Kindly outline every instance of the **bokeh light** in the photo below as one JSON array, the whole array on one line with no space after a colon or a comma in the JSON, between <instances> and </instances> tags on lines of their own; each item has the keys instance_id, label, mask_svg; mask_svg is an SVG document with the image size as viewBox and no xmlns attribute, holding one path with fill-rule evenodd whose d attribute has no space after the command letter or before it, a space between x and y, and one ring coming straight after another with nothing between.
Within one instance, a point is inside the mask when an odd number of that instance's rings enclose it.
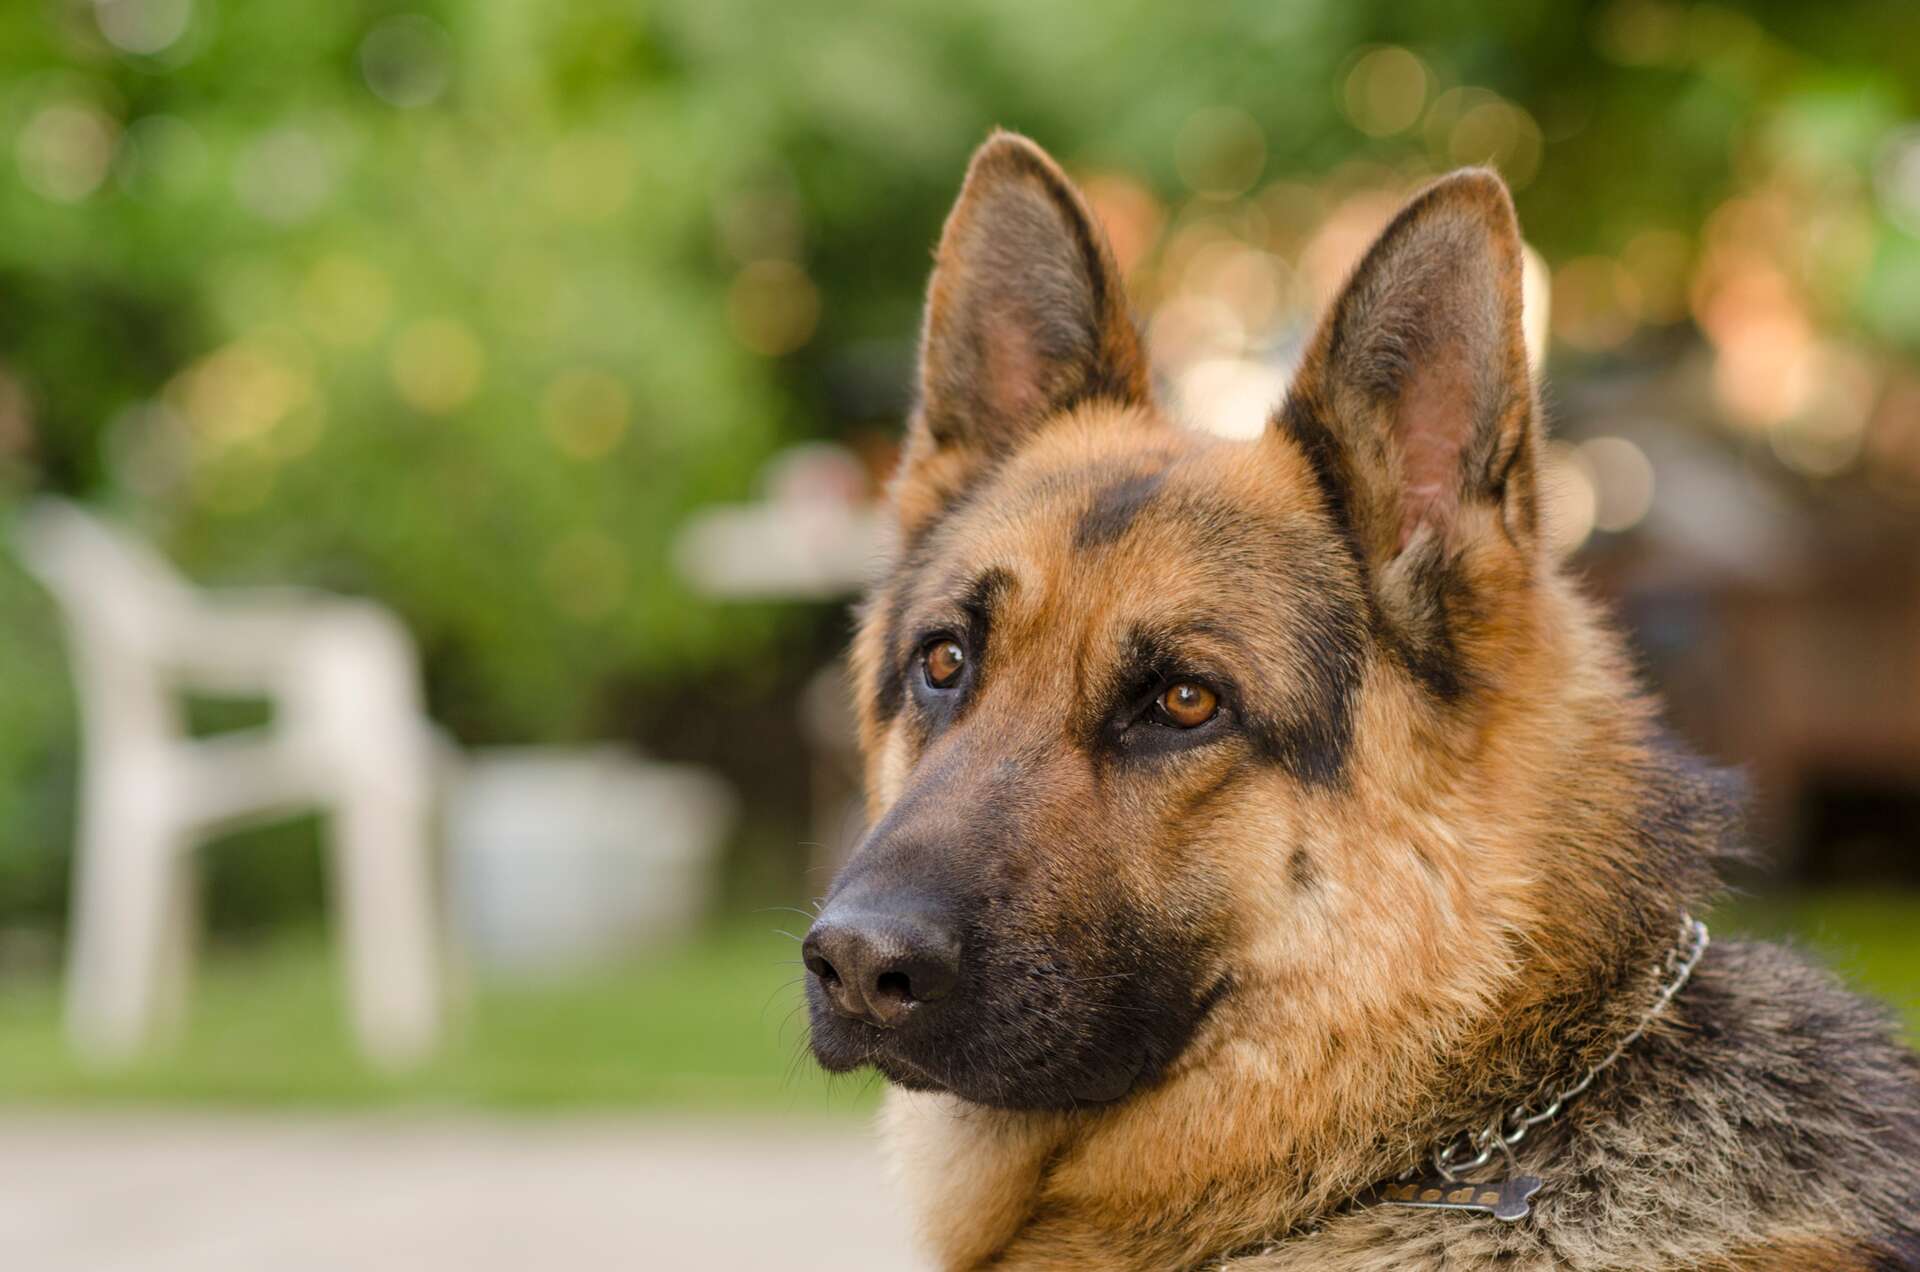
<instances>
[{"instance_id":1,"label":"bokeh light","mask_svg":"<svg viewBox=\"0 0 1920 1272\"><path fill-rule=\"evenodd\" d=\"M762 260L749 263L738 272L728 294L728 312L732 330L741 344L756 353L771 357L791 353L806 344L813 334L820 315L820 296L813 282L797 264L783 260Z\"/></svg>"},{"instance_id":2,"label":"bokeh light","mask_svg":"<svg viewBox=\"0 0 1920 1272\"><path fill-rule=\"evenodd\" d=\"M1139 180L1120 173L1097 172L1079 175L1077 181L1107 235L1122 274L1133 275L1158 239L1166 220L1166 210L1152 191Z\"/></svg>"},{"instance_id":3,"label":"bokeh light","mask_svg":"<svg viewBox=\"0 0 1920 1272\"><path fill-rule=\"evenodd\" d=\"M122 52L140 56L161 54L185 35L193 19L194 7L192 0L95 0L94 7L98 28L105 39Z\"/></svg>"},{"instance_id":4,"label":"bokeh light","mask_svg":"<svg viewBox=\"0 0 1920 1272\"><path fill-rule=\"evenodd\" d=\"M1555 439L1547 444L1540 472L1542 520L1549 548L1557 556L1569 556L1586 542L1595 528L1599 502L1599 493L1595 475L1586 457L1572 444Z\"/></svg>"},{"instance_id":5,"label":"bokeh light","mask_svg":"<svg viewBox=\"0 0 1920 1272\"><path fill-rule=\"evenodd\" d=\"M269 130L244 147L233 169L234 190L241 204L263 220L289 225L309 219L321 211L334 191L336 177L334 159L318 136L306 128L289 124Z\"/></svg>"},{"instance_id":6,"label":"bokeh light","mask_svg":"<svg viewBox=\"0 0 1920 1272\"><path fill-rule=\"evenodd\" d=\"M1639 446L1627 438L1608 436L1591 439L1579 444L1575 452L1583 464L1585 473L1591 477L1595 495L1592 519L1595 528L1607 532L1624 532L1638 525L1652 508L1655 495L1655 472L1651 461Z\"/></svg>"},{"instance_id":7,"label":"bokeh light","mask_svg":"<svg viewBox=\"0 0 1920 1272\"><path fill-rule=\"evenodd\" d=\"M630 396L622 380L604 371L583 368L564 371L552 378L541 398L541 412L544 425L555 445L566 455L583 460L598 459L613 450L627 435L631 410Z\"/></svg>"},{"instance_id":8,"label":"bokeh light","mask_svg":"<svg viewBox=\"0 0 1920 1272\"><path fill-rule=\"evenodd\" d=\"M1878 378L1867 357L1831 343L1820 343L1809 350L1807 376L1811 382L1799 409L1774 421L1768 435L1771 448L1782 463L1805 477L1818 479L1836 476L1855 464L1862 451Z\"/></svg>"},{"instance_id":9,"label":"bokeh light","mask_svg":"<svg viewBox=\"0 0 1920 1272\"><path fill-rule=\"evenodd\" d=\"M1266 163L1267 151L1265 133L1249 113L1236 107L1220 106L1195 112L1182 126L1176 143L1175 162L1181 179L1197 194L1218 198L1231 198L1244 193L1257 181Z\"/></svg>"},{"instance_id":10,"label":"bokeh light","mask_svg":"<svg viewBox=\"0 0 1920 1272\"><path fill-rule=\"evenodd\" d=\"M1568 261L1553 272L1553 327L1555 334L1573 348L1592 354L1617 349L1634 334L1640 317L1640 292L1631 273L1620 262L1609 257L1589 256Z\"/></svg>"},{"instance_id":11,"label":"bokeh light","mask_svg":"<svg viewBox=\"0 0 1920 1272\"><path fill-rule=\"evenodd\" d=\"M1397 190L1365 189L1348 196L1330 211L1302 252L1299 267L1308 287L1308 302L1315 311L1329 304L1370 245L1398 209L1404 196Z\"/></svg>"},{"instance_id":12,"label":"bokeh light","mask_svg":"<svg viewBox=\"0 0 1920 1272\"><path fill-rule=\"evenodd\" d=\"M1523 333L1530 367L1536 375L1542 371L1546 361L1553 310L1552 274L1543 256L1530 244L1523 243L1522 306Z\"/></svg>"},{"instance_id":13,"label":"bokeh light","mask_svg":"<svg viewBox=\"0 0 1920 1272\"><path fill-rule=\"evenodd\" d=\"M402 331L394 344L389 365L393 382L402 399L414 409L427 414L447 414L470 402L482 382L486 360L483 348L471 329L460 321L448 317L416 321Z\"/></svg>"},{"instance_id":14,"label":"bokeh light","mask_svg":"<svg viewBox=\"0 0 1920 1272\"><path fill-rule=\"evenodd\" d=\"M585 222L607 221L620 213L630 200L637 177L637 163L631 144L616 135L590 132L571 134L558 140L547 156L542 196L553 210L568 219Z\"/></svg>"},{"instance_id":15,"label":"bokeh light","mask_svg":"<svg viewBox=\"0 0 1920 1272\"><path fill-rule=\"evenodd\" d=\"M1248 346L1248 333L1230 306L1216 298L1201 296L1178 296L1159 305L1149 323L1149 355L1163 376L1175 377L1186 368L1213 358L1240 356Z\"/></svg>"},{"instance_id":16,"label":"bokeh light","mask_svg":"<svg viewBox=\"0 0 1920 1272\"><path fill-rule=\"evenodd\" d=\"M296 342L264 334L220 347L189 366L167 386L167 400L182 413L196 439L218 449L259 438L297 408L309 402L315 391L310 371Z\"/></svg>"},{"instance_id":17,"label":"bokeh light","mask_svg":"<svg viewBox=\"0 0 1920 1272\"><path fill-rule=\"evenodd\" d=\"M380 100L404 110L428 106L440 99L451 84L455 52L446 30L429 18L419 14L402 14L384 19L369 30L359 46L358 61L366 85Z\"/></svg>"},{"instance_id":18,"label":"bokeh light","mask_svg":"<svg viewBox=\"0 0 1920 1272\"><path fill-rule=\"evenodd\" d=\"M1178 287L1182 293L1215 299L1231 310L1240 329L1254 339L1271 328L1281 317L1290 299L1290 273L1284 262L1272 254L1229 238L1204 245L1192 253L1180 275Z\"/></svg>"},{"instance_id":19,"label":"bokeh light","mask_svg":"<svg viewBox=\"0 0 1920 1272\"><path fill-rule=\"evenodd\" d=\"M1437 166L1482 165L1496 168L1511 187L1524 190L1538 173L1544 143L1539 125L1526 110L1487 89L1457 86L1439 94L1426 114L1424 128L1429 150Z\"/></svg>"},{"instance_id":20,"label":"bokeh light","mask_svg":"<svg viewBox=\"0 0 1920 1272\"><path fill-rule=\"evenodd\" d=\"M1406 131L1419 121L1427 101L1431 75L1419 57L1405 48L1389 46L1368 51L1358 59L1344 81L1342 103L1351 122L1364 134L1384 138Z\"/></svg>"},{"instance_id":21,"label":"bokeh light","mask_svg":"<svg viewBox=\"0 0 1920 1272\"><path fill-rule=\"evenodd\" d=\"M1178 413L1189 425L1220 436L1241 439L1257 438L1269 427L1275 408L1284 396L1287 380L1285 373L1274 366L1254 359L1219 357L1194 362L1180 377L1176 386Z\"/></svg>"},{"instance_id":22,"label":"bokeh light","mask_svg":"<svg viewBox=\"0 0 1920 1272\"><path fill-rule=\"evenodd\" d=\"M1882 208L1889 219L1911 235L1920 236L1920 126L1910 126L1893 133L1881 143L1874 167L1875 188Z\"/></svg>"},{"instance_id":23,"label":"bokeh light","mask_svg":"<svg viewBox=\"0 0 1920 1272\"><path fill-rule=\"evenodd\" d=\"M97 106L78 99L48 103L33 114L21 131L17 144L17 157L21 173L27 185L45 198L64 203L76 202L94 193L106 179L120 134L118 122Z\"/></svg>"},{"instance_id":24,"label":"bokeh light","mask_svg":"<svg viewBox=\"0 0 1920 1272\"><path fill-rule=\"evenodd\" d=\"M348 252L332 252L317 260L306 273L301 285L298 303L306 326L328 342L344 347L361 346L375 341L386 327L393 304L392 289L386 275L370 263Z\"/></svg>"}]
</instances>

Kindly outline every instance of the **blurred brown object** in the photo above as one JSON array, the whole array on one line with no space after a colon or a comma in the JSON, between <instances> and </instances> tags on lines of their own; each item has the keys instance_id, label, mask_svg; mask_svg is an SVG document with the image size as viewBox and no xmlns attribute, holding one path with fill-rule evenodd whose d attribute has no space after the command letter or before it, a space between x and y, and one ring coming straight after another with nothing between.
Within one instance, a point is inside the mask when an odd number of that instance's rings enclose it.
<instances>
[{"instance_id":1,"label":"blurred brown object","mask_svg":"<svg viewBox=\"0 0 1920 1272\"><path fill-rule=\"evenodd\" d=\"M1665 674L1671 710L1682 730L1720 755L1741 761L1752 773L1761 838L1785 852L1790 869L1804 877L1826 879L1855 872L1847 867L1900 865L1897 860L1869 863L1836 861L1835 844L1821 842L1820 804L1870 795L1920 798L1920 537L1909 524L1902 535L1818 535L1804 569L1770 586L1723 584L1705 588L1689 602L1706 612L1699 639L1678 652ZM1664 602L1648 595L1629 599L1637 612ZM1905 838L1920 836L1920 827L1907 825Z\"/></svg>"},{"instance_id":2,"label":"blurred brown object","mask_svg":"<svg viewBox=\"0 0 1920 1272\"><path fill-rule=\"evenodd\" d=\"M1660 485L1651 512L1635 533L1594 542L1587 558L1593 582L1616 598L1680 734L1721 761L1741 764L1753 779L1756 840L1801 882L1920 877L1920 693L1920 508L1858 474L1812 485L1790 481L1776 466L1713 437L1711 429L1683 427L1691 405L1671 379L1616 391L1590 385L1565 395L1562 416L1573 431L1633 435L1652 457Z\"/></svg>"}]
</instances>

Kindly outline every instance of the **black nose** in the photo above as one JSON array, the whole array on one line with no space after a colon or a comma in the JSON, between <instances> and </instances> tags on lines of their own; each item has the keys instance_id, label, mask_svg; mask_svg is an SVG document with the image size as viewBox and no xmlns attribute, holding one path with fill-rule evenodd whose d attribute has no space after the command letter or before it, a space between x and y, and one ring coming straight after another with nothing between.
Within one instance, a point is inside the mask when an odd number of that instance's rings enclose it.
<instances>
[{"instance_id":1,"label":"black nose","mask_svg":"<svg viewBox=\"0 0 1920 1272\"><path fill-rule=\"evenodd\" d=\"M905 1023L918 1006L947 996L958 982L960 947L956 932L934 907L914 904L839 904L830 904L810 929L802 948L804 964L818 980L832 1007L842 1015L891 1029Z\"/></svg>"}]
</instances>

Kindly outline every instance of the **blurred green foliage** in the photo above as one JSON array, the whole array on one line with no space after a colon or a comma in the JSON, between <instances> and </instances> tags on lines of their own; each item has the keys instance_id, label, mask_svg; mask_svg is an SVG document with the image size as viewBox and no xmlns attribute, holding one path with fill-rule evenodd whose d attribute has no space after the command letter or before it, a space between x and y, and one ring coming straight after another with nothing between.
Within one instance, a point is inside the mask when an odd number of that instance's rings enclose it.
<instances>
[{"instance_id":1,"label":"blurred green foliage","mask_svg":"<svg viewBox=\"0 0 1920 1272\"><path fill-rule=\"evenodd\" d=\"M1873 271L1848 273L1829 306L1866 339L1920 346L1920 243L1889 226L1864 195L1882 139L1920 106L1920 27L1907 0L1706 4L1241 0L1208 6L870 0L386 3L373 0L31 0L0 9L0 507L42 489L75 493L116 509L205 582L298 581L376 596L396 608L422 641L435 713L462 741L561 740L627 732L632 704L749 661L822 612L724 609L692 598L667 562L672 529L704 501L744 497L775 446L805 436L891 432L904 405L926 256L969 149L995 123L1027 130L1079 169L1130 173L1166 198L1181 197L1180 140L1198 111L1229 104L1264 133L1259 178L1313 181L1357 158L1412 173L1456 160L1418 128L1375 137L1357 128L1341 96L1356 55L1377 42L1412 48L1440 86L1477 86L1523 108L1541 140L1518 196L1530 236L1549 257L1615 251L1648 226L1690 232L1762 162L1865 206ZM53 615L13 566L0 567L0 919L53 910L69 818L75 732Z\"/></svg>"}]
</instances>

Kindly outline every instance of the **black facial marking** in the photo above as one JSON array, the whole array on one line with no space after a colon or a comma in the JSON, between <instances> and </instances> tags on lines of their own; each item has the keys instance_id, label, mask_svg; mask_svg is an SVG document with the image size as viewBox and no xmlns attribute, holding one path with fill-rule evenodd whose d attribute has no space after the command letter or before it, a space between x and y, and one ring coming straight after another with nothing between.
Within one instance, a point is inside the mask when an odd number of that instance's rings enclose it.
<instances>
[{"instance_id":1,"label":"black facial marking","mask_svg":"<svg viewBox=\"0 0 1920 1272\"><path fill-rule=\"evenodd\" d=\"M1165 472L1130 475L1097 492L1076 526L1074 546L1083 550L1112 543L1124 536L1140 514L1152 501L1165 480Z\"/></svg>"},{"instance_id":2,"label":"black facial marking","mask_svg":"<svg viewBox=\"0 0 1920 1272\"><path fill-rule=\"evenodd\" d=\"M883 725L892 721L902 706L905 691L897 654L905 635L902 626L913 580L924 571L936 555L935 533L976 498L983 479L978 475L968 486L946 495L937 514L925 524L916 528L906 539L886 581L871 593L864 607L880 606L884 596L883 646L888 657L875 688L876 718Z\"/></svg>"},{"instance_id":3,"label":"black facial marking","mask_svg":"<svg viewBox=\"0 0 1920 1272\"><path fill-rule=\"evenodd\" d=\"M1411 586L1424 601L1427 609L1401 629L1386 632L1387 643L1415 678L1439 701L1448 705L1458 702L1471 687L1471 675L1458 651L1454 634L1459 623L1473 618L1474 597L1458 556L1441 553L1437 546L1416 563Z\"/></svg>"},{"instance_id":4,"label":"black facial marking","mask_svg":"<svg viewBox=\"0 0 1920 1272\"><path fill-rule=\"evenodd\" d=\"M1365 589L1368 625L1430 695L1446 705L1459 701L1471 687L1470 677L1453 641L1456 623L1469 616L1474 598L1458 559L1437 553L1417 563L1413 587L1425 600L1426 610L1413 625L1391 623L1381 611L1370 585ZM1274 423L1307 458L1329 514L1366 582L1369 573L1352 520L1347 459L1340 442L1307 402L1290 398Z\"/></svg>"},{"instance_id":5,"label":"black facial marking","mask_svg":"<svg viewBox=\"0 0 1920 1272\"><path fill-rule=\"evenodd\" d=\"M1013 575L1003 568L989 568L963 584L950 584L949 596L957 592L957 599L948 602L947 619L934 627L901 634L901 642L888 650L917 705L922 741L961 718L977 696L979 682L986 673L990 651L994 609L1005 592L1013 585ZM937 687L929 682L921 665L922 652L930 641L944 634L960 640L966 657L955 684Z\"/></svg>"},{"instance_id":6,"label":"black facial marking","mask_svg":"<svg viewBox=\"0 0 1920 1272\"><path fill-rule=\"evenodd\" d=\"M1308 851L1303 847L1296 847L1288 859L1288 873L1290 881L1296 889L1305 891L1313 887L1317 878L1317 870Z\"/></svg>"},{"instance_id":7,"label":"black facial marking","mask_svg":"<svg viewBox=\"0 0 1920 1272\"><path fill-rule=\"evenodd\" d=\"M1091 370L1083 387L1082 401L1096 400L1124 404L1134 402L1137 396L1124 370L1105 359L1100 359ZM1137 344L1144 341L1143 329L1137 320L1127 319Z\"/></svg>"},{"instance_id":8,"label":"black facial marking","mask_svg":"<svg viewBox=\"0 0 1920 1272\"><path fill-rule=\"evenodd\" d=\"M1347 459L1342 445L1326 424L1304 400L1289 397L1275 422L1276 427L1293 442L1308 462L1328 514L1364 579L1367 572L1366 562L1359 544L1350 506L1351 483L1347 472Z\"/></svg>"},{"instance_id":9,"label":"black facial marking","mask_svg":"<svg viewBox=\"0 0 1920 1272\"><path fill-rule=\"evenodd\" d=\"M972 504L984 486L998 470L998 464L986 463L969 472L966 484L943 494L938 511L927 523L916 528L907 539L902 559L904 569L907 562L922 562L929 541L935 532Z\"/></svg>"},{"instance_id":10,"label":"black facial marking","mask_svg":"<svg viewBox=\"0 0 1920 1272\"><path fill-rule=\"evenodd\" d=\"M850 923L877 912L942 915L959 938L961 976L947 995L920 1005L901 1027L880 1029L832 1010L817 970L807 986L811 1048L823 1067L838 1073L868 1064L907 1088L947 1090L973 1103L1019 1109L1070 1109L1117 1099L1159 1080L1218 1001L1231 990L1210 927L1168 906L1142 906L1109 870L1082 872L1067 902L1046 863L1059 849L1054 835L1038 835L1022 814L1043 782L1050 748L1006 751L996 738L959 736L926 764L864 840L829 892L820 923ZM1223 893L1226 881L1209 876L1199 884L1203 892Z\"/></svg>"},{"instance_id":11,"label":"black facial marking","mask_svg":"<svg viewBox=\"0 0 1920 1272\"><path fill-rule=\"evenodd\" d=\"M968 616L970 655L976 664L984 663L996 605L1014 583L1012 573L996 566L981 572L967 589L960 603L962 611Z\"/></svg>"},{"instance_id":12,"label":"black facial marking","mask_svg":"<svg viewBox=\"0 0 1920 1272\"><path fill-rule=\"evenodd\" d=\"M892 721L898 713L903 701L903 674L895 656L902 638L901 627L905 602L904 588L896 585L886 604L883 631L883 645L885 660L879 671L875 695L876 717L883 725Z\"/></svg>"},{"instance_id":13,"label":"black facial marking","mask_svg":"<svg viewBox=\"0 0 1920 1272\"><path fill-rule=\"evenodd\" d=\"M1286 719L1271 722L1254 732L1266 757L1284 767L1296 779L1308 785L1333 785L1343 777L1353 739L1353 712L1365 661L1366 630L1358 611L1350 604L1317 588L1302 594L1309 600L1300 606L1295 638L1305 662L1304 675L1293 688Z\"/></svg>"},{"instance_id":14,"label":"black facial marking","mask_svg":"<svg viewBox=\"0 0 1920 1272\"><path fill-rule=\"evenodd\" d=\"M1076 730L1088 739L1089 750L1098 756L1143 758L1170 753L1217 739L1228 727L1238 697L1223 670L1196 663L1182 652L1183 646L1203 634L1219 634L1210 624L1194 623L1171 629L1136 627L1126 635L1121 654L1103 676L1105 683L1088 696L1087 708ZM1152 720L1152 703L1167 686L1179 679L1193 679L1204 683L1221 697L1221 709L1212 720L1192 728L1179 728Z\"/></svg>"}]
</instances>

